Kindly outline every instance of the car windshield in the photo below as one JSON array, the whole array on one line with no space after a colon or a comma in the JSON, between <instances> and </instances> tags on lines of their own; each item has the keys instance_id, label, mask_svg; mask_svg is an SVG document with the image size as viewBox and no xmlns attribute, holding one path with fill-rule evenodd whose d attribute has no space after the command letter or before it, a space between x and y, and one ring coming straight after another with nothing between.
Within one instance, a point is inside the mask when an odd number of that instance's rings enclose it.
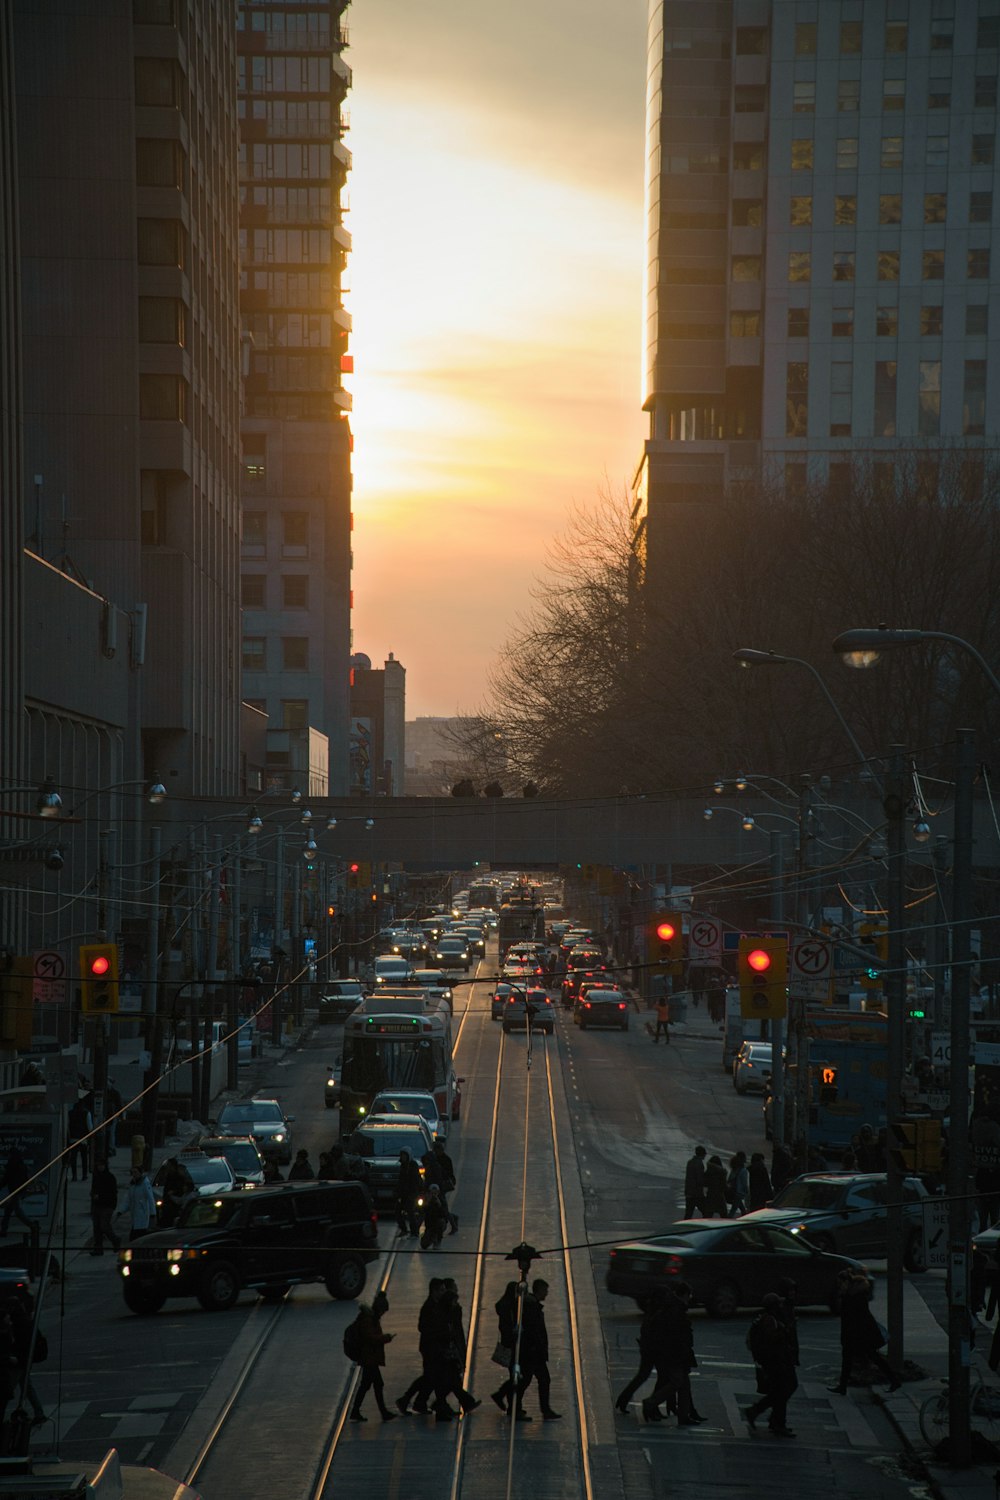
<instances>
[{"instance_id":1,"label":"car windshield","mask_svg":"<svg viewBox=\"0 0 1000 1500\"><path fill-rule=\"evenodd\" d=\"M454 939L444 938L439 944L439 951L451 952L460 951L465 948L466 945L463 939Z\"/></svg>"},{"instance_id":2,"label":"car windshield","mask_svg":"<svg viewBox=\"0 0 1000 1500\"><path fill-rule=\"evenodd\" d=\"M348 1145L349 1153L364 1157L391 1157L398 1158L400 1150L408 1150L417 1161L427 1148L427 1144L421 1132L414 1130L399 1130L389 1129L369 1132L360 1129L351 1136Z\"/></svg>"},{"instance_id":3,"label":"car windshield","mask_svg":"<svg viewBox=\"0 0 1000 1500\"><path fill-rule=\"evenodd\" d=\"M250 1106L226 1106L219 1116L219 1123L227 1127L237 1126L250 1127L260 1117Z\"/></svg>"},{"instance_id":4,"label":"car windshield","mask_svg":"<svg viewBox=\"0 0 1000 1500\"><path fill-rule=\"evenodd\" d=\"M232 1175L227 1163L218 1159L207 1158L203 1159L181 1156L179 1159L188 1172L195 1185L201 1186L211 1183L227 1183Z\"/></svg>"},{"instance_id":5,"label":"car windshield","mask_svg":"<svg viewBox=\"0 0 1000 1500\"><path fill-rule=\"evenodd\" d=\"M220 1227L230 1222L242 1207L242 1199L232 1200L209 1198L193 1199L182 1210L178 1218L178 1225L185 1228Z\"/></svg>"},{"instance_id":6,"label":"car windshield","mask_svg":"<svg viewBox=\"0 0 1000 1500\"><path fill-rule=\"evenodd\" d=\"M842 1190L839 1184L827 1182L795 1180L787 1186L773 1198L771 1206L777 1208L792 1208L806 1210L828 1210L836 1207L841 1200Z\"/></svg>"},{"instance_id":7,"label":"car windshield","mask_svg":"<svg viewBox=\"0 0 1000 1500\"><path fill-rule=\"evenodd\" d=\"M370 1113L418 1114L427 1119L436 1119L438 1115L437 1107L433 1098L416 1096L397 1096L386 1094L379 1094L373 1102Z\"/></svg>"},{"instance_id":8,"label":"car windshield","mask_svg":"<svg viewBox=\"0 0 1000 1500\"><path fill-rule=\"evenodd\" d=\"M261 1168L260 1156L256 1148L249 1142L219 1142L211 1148L225 1158L236 1173L260 1172Z\"/></svg>"}]
</instances>

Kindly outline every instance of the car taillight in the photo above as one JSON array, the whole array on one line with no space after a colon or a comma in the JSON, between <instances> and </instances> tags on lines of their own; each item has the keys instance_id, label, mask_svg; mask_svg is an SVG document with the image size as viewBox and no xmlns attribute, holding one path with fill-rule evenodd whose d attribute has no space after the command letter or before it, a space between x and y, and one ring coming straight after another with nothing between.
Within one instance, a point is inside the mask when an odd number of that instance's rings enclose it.
<instances>
[{"instance_id":1,"label":"car taillight","mask_svg":"<svg viewBox=\"0 0 1000 1500\"><path fill-rule=\"evenodd\" d=\"M661 1266L661 1274L670 1276L679 1274L683 1266L682 1258L675 1256L666 1257L665 1263Z\"/></svg>"},{"instance_id":2,"label":"car taillight","mask_svg":"<svg viewBox=\"0 0 1000 1500\"><path fill-rule=\"evenodd\" d=\"M627 1008L625 1002L619 1002L618 1008L621 1010L625 1010Z\"/></svg>"},{"instance_id":3,"label":"car taillight","mask_svg":"<svg viewBox=\"0 0 1000 1500\"><path fill-rule=\"evenodd\" d=\"M592 1008L590 1000L583 1000L584 1008Z\"/></svg>"}]
</instances>

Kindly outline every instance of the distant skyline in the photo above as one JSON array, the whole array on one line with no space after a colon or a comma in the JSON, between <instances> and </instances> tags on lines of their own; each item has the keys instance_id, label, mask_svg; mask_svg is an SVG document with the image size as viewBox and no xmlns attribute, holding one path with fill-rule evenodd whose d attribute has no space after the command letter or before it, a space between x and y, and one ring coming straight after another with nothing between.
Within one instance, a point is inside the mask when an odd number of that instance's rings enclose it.
<instances>
[{"instance_id":1,"label":"distant skyline","mask_svg":"<svg viewBox=\"0 0 1000 1500\"><path fill-rule=\"evenodd\" d=\"M594 0L513 0L502 8L470 5L467 0L361 0L349 14L353 86L347 102L353 163L347 191L353 247L345 280L353 319L354 391L354 646L379 666L391 650L407 669L407 717L475 712L484 701L488 669L530 601L529 588L575 505L590 505L603 487L621 490L640 458L646 423L639 404L644 232L642 208L646 0L622 0L613 10Z\"/></svg>"}]
</instances>

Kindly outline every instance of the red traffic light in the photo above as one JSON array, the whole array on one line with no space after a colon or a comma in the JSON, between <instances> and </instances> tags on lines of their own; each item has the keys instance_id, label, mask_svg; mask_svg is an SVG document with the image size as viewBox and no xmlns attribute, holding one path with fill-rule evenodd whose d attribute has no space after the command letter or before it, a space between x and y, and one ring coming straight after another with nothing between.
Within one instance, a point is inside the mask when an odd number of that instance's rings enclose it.
<instances>
[{"instance_id":1,"label":"red traffic light","mask_svg":"<svg viewBox=\"0 0 1000 1500\"><path fill-rule=\"evenodd\" d=\"M103 977L109 972L110 966L109 959L103 955L98 955L91 959L89 969L90 973L96 977Z\"/></svg>"},{"instance_id":2,"label":"red traffic light","mask_svg":"<svg viewBox=\"0 0 1000 1500\"><path fill-rule=\"evenodd\" d=\"M349 866L349 874L355 875L359 873L360 867L359 862L352 862Z\"/></svg>"},{"instance_id":3,"label":"red traffic light","mask_svg":"<svg viewBox=\"0 0 1000 1500\"><path fill-rule=\"evenodd\" d=\"M750 951L746 956L747 965L758 974L764 974L772 965L772 955L766 950L758 948Z\"/></svg>"},{"instance_id":4,"label":"red traffic light","mask_svg":"<svg viewBox=\"0 0 1000 1500\"><path fill-rule=\"evenodd\" d=\"M677 935L677 931L675 926L672 922L664 920L658 923L656 930L656 934L659 940L665 942L671 942Z\"/></svg>"}]
</instances>

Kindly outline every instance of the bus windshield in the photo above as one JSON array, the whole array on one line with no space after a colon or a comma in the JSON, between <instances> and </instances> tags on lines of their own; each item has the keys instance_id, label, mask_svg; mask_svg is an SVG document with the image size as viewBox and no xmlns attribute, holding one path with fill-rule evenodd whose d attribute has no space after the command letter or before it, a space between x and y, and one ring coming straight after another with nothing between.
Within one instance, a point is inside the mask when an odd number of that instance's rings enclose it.
<instances>
[{"instance_id":1,"label":"bus windshield","mask_svg":"<svg viewBox=\"0 0 1000 1500\"><path fill-rule=\"evenodd\" d=\"M385 1088L412 1088L432 1091L445 1077L446 1065L443 1041L438 1038L420 1038L404 1039L369 1036L345 1037L341 1079L342 1090L349 1090L362 1094L373 1093Z\"/></svg>"}]
</instances>

